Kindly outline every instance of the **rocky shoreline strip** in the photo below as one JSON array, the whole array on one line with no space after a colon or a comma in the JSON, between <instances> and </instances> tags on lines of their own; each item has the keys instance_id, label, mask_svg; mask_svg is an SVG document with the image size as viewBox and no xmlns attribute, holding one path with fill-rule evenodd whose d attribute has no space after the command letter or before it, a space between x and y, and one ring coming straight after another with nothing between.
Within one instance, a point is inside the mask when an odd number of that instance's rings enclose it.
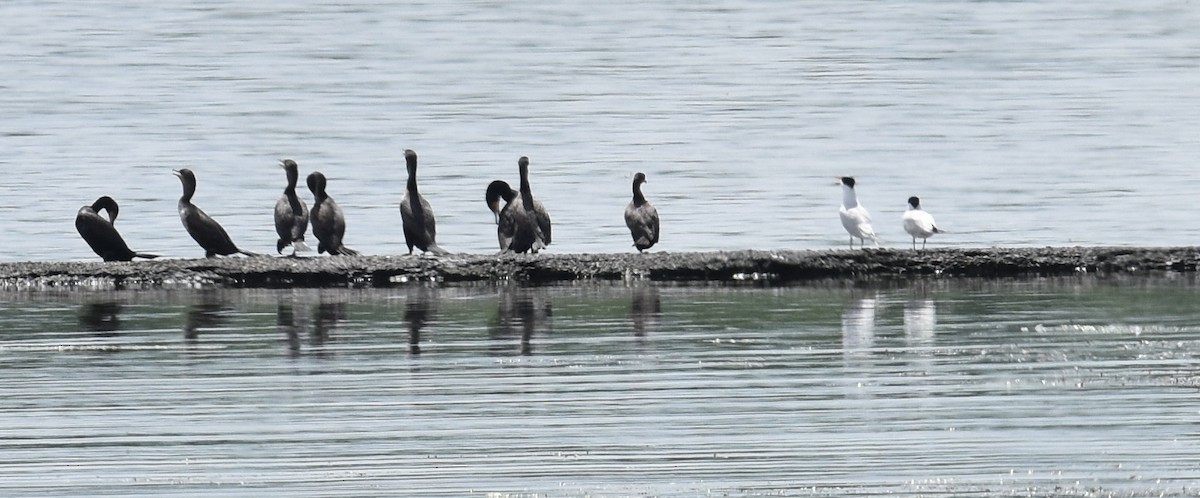
<instances>
[{"instance_id":1,"label":"rocky shoreline strip","mask_svg":"<svg viewBox=\"0 0 1200 498\"><path fill-rule=\"evenodd\" d=\"M980 277L1047 276L1097 272L1126 273L1153 271L1195 272L1200 261L1200 247L1150 248L1118 247L1050 247L1036 248L941 249L921 251L884 249L812 251L776 251L754 250L711 252L658 252L642 254L570 254L504 255L458 254L436 258L420 256L313 257L305 258L263 257L240 257L216 259L173 259L131 262L36 262L0 263L0 289L19 289L225 287L266 288L295 287L391 287L416 282L462 283L516 281L533 285L586 280L612 281L639 280L674 282L711 282L764 281L778 283L835 278L902 278L915 276Z\"/></svg>"}]
</instances>

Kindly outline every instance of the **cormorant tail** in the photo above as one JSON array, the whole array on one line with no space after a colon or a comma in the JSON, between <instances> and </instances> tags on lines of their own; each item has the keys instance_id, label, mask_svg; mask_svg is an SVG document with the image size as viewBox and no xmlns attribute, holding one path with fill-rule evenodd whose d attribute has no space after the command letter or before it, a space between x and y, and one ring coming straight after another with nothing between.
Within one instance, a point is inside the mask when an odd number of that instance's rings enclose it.
<instances>
[{"instance_id":1,"label":"cormorant tail","mask_svg":"<svg viewBox=\"0 0 1200 498\"><path fill-rule=\"evenodd\" d=\"M427 248L427 252L431 253L435 255L442 256L449 255L450 252L442 248L435 243L431 243Z\"/></svg>"},{"instance_id":2,"label":"cormorant tail","mask_svg":"<svg viewBox=\"0 0 1200 498\"><path fill-rule=\"evenodd\" d=\"M336 255L353 256L360 256L359 252L346 246L342 246L336 253Z\"/></svg>"},{"instance_id":3,"label":"cormorant tail","mask_svg":"<svg viewBox=\"0 0 1200 498\"><path fill-rule=\"evenodd\" d=\"M134 256L135 257L147 259L154 259L160 257L160 255L148 253L136 252L135 251Z\"/></svg>"}]
</instances>

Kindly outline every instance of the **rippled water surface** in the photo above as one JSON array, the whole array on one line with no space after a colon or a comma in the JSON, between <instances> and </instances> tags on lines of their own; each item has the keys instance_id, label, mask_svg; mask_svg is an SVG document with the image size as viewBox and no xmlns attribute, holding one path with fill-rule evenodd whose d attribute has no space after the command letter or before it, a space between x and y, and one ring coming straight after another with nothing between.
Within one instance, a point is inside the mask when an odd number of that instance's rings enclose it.
<instances>
[{"instance_id":1,"label":"rippled water surface","mask_svg":"<svg viewBox=\"0 0 1200 498\"><path fill-rule=\"evenodd\" d=\"M814 285L781 288L620 286L408 288L382 290L37 292L0 294L0 494L69 496L182 494L242 496L517 496L976 495L1195 496L1200 490L1197 422L1198 286L1193 276L1163 279L1080 277L1029 281L932 281L878 286Z\"/></svg>"},{"instance_id":2,"label":"rippled water surface","mask_svg":"<svg viewBox=\"0 0 1200 498\"><path fill-rule=\"evenodd\" d=\"M67 2L53 1L0 4L0 113L0 229L5 235L0 260L95 259L70 224L76 208L106 193L122 203L120 228L134 248L184 258L202 254L180 226L174 204L181 190L170 169L190 166L200 179L196 202L225 225L240 246L270 253L275 239L269 215L285 181L277 159L296 158L304 175L317 168L329 176L329 191L347 213L347 243L368 254L394 254L403 250L397 205L403 188L402 150L420 152L422 188L438 214L441 245L455 251L494 251L494 227L481 199L485 184L495 178L516 182L516 158L531 157L534 190L555 219L553 252L632 251L621 217L633 172L647 172L646 193L664 217L661 250L839 248L846 240L835 213L841 197L832 177L852 173L886 246L909 243L898 222L907 196L919 195L949 233L930 242L942 246L1109 244L1191 245L1200 237L1191 200L1200 185L1195 169L1200 146L1200 6L1181 0L1044 2L694 2L690 1L339 3L293 1Z\"/></svg>"}]
</instances>

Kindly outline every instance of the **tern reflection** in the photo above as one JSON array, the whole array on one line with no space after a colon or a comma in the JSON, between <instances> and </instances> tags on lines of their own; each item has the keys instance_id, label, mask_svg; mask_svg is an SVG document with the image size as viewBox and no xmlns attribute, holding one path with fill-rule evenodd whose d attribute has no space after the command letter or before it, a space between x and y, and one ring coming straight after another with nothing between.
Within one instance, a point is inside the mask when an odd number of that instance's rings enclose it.
<instances>
[{"instance_id":1,"label":"tern reflection","mask_svg":"<svg viewBox=\"0 0 1200 498\"><path fill-rule=\"evenodd\" d=\"M934 301L930 299L914 299L907 302L904 309L904 328L906 339L910 346L924 346L932 344L936 326L936 306Z\"/></svg>"},{"instance_id":2,"label":"tern reflection","mask_svg":"<svg viewBox=\"0 0 1200 498\"><path fill-rule=\"evenodd\" d=\"M849 302L843 311L842 322L843 356L847 359L869 357L874 346L875 334L874 330L877 302L876 295L864 297L858 297Z\"/></svg>"},{"instance_id":3,"label":"tern reflection","mask_svg":"<svg viewBox=\"0 0 1200 498\"><path fill-rule=\"evenodd\" d=\"M101 336L115 336L120 327L120 315L122 311L122 305L114 301L98 301L83 304L80 311L79 321L81 326L90 331L96 332Z\"/></svg>"},{"instance_id":4,"label":"tern reflection","mask_svg":"<svg viewBox=\"0 0 1200 498\"><path fill-rule=\"evenodd\" d=\"M632 289L632 297L630 307L630 314L635 336L640 338L645 337L647 329L655 326L661 314L661 303L658 288L650 285L636 287Z\"/></svg>"},{"instance_id":5,"label":"tern reflection","mask_svg":"<svg viewBox=\"0 0 1200 498\"><path fill-rule=\"evenodd\" d=\"M505 339L516 336L520 337L520 354L525 355L532 354L532 339L535 332L549 331L552 314L552 304L543 289L515 286L506 286L499 289L498 306L498 313L489 328L489 334L495 339Z\"/></svg>"},{"instance_id":6,"label":"tern reflection","mask_svg":"<svg viewBox=\"0 0 1200 498\"><path fill-rule=\"evenodd\" d=\"M437 288L419 288L411 289L406 297L404 319L408 325L409 331L408 343L410 355L420 355L421 331L436 314L437 298Z\"/></svg>"}]
</instances>

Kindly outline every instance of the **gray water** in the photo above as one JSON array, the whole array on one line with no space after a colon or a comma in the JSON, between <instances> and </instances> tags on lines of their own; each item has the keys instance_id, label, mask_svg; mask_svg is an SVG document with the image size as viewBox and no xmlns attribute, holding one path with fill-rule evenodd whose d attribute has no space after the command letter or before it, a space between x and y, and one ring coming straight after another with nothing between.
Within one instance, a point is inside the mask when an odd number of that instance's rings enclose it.
<instances>
[{"instance_id":1,"label":"gray water","mask_svg":"<svg viewBox=\"0 0 1200 498\"><path fill-rule=\"evenodd\" d=\"M397 205L404 185L402 150L410 147L420 153L422 187L438 216L441 245L462 253L494 251L494 230L481 193L492 178L516 182L516 158L531 157L534 190L555 219L554 253L632 251L621 217L633 172L647 172L646 193L664 218L661 250L837 248L847 241L835 213L841 197L833 177L853 174L886 246L908 245L898 220L909 195L919 195L949 234L932 239L933 246L1191 245L1200 235L1191 203L1200 181L1194 172L1200 144L1200 9L1188 1L836 2L444 2L62 2L0 3L0 228L5 234L0 260L96 259L71 227L77 208L107 194L122 203L121 230L134 248L180 258L203 254L181 228L174 206L181 189L169 170L190 166L200 179L196 203L220 220L242 247L270 253L275 239L269 213L285 182L277 160L295 157L305 175L316 168L329 176L329 190L347 212L347 243L369 255L403 252Z\"/></svg>"},{"instance_id":2,"label":"gray water","mask_svg":"<svg viewBox=\"0 0 1200 498\"><path fill-rule=\"evenodd\" d=\"M412 288L385 290L226 290L4 293L0 310L0 494L50 496L148 495L305 496L715 496L842 495L1051 496L1195 496L1200 493L1197 309L1200 282L1193 276L1158 279L1085 277L1015 281L922 281L876 286L831 283L782 288L621 286Z\"/></svg>"}]
</instances>

